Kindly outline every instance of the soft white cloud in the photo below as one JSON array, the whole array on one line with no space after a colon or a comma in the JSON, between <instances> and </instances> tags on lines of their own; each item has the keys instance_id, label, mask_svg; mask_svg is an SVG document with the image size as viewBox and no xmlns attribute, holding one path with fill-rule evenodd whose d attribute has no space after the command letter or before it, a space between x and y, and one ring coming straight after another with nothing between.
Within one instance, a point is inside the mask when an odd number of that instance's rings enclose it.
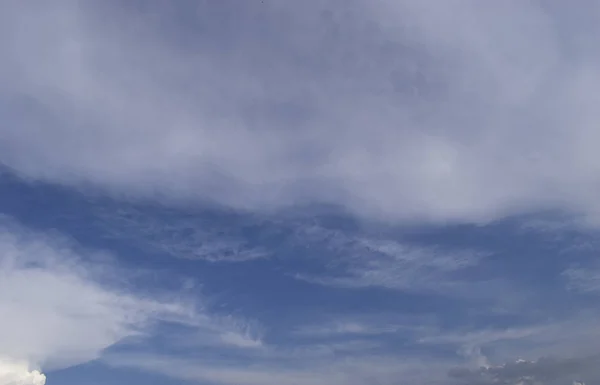
<instances>
[{"instance_id":1,"label":"soft white cloud","mask_svg":"<svg viewBox=\"0 0 600 385\"><path fill-rule=\"evenodd\" d=\"M114 4L63 0L44 4L4 2L1 9L3 67L0 73L3 124L1 129L0 162L23 176L74 185L96 185L112 192L188 201L211 200L241 208L270 209L289 204L317 201L344 205L355 213L400 220L483 221L542 208L565 209L597 218L600 209L594 192L598 190L598 122L599 50L591 37L599 33L597 3L588 1L575 8L562 3L450 1L441 4L421 1L281 2L269 1L242 5L225 3L163 3L135 10L115 8ZM189 15L184 22L175 15Z\"/></svg>"},{"instance_id":2,"label":"soft white cloud","mask_svg":"<svg viewBox=\"0 0 600 385\"><path fill-rule=\"evenodd\" d=\"M44 385L46 381L45 375L36 370L30 370L28 365L14 362L0 358L0 385Z\"/></svg>"},{"instance_id":3,"label":"soft white cloud","mask_svg":"<svg viewBox=\"0 0 600 385\"><path fill-rule=\"evenodd\" d=\"M144 294L142 288L130 289L122 282L135 276L116 268L108 255L85 250L58 234L40 233L26 229L3 217L0 222L0 331L0 383L21 384L13 381L43 381L39 373L31 370L42 368L46 370L63 368L98 358L106 348L128 339L133 341L151 337L153 333L153 326L163 321L178 325L197 333L204 332L207 339L224 339L221 345L249 345L251 340L240 332L232 321L227 324L218 322L192 302L177 294L161 293L160 289ZM261 344L256 338L253 344Z\"/></svg>"}]
</instances>

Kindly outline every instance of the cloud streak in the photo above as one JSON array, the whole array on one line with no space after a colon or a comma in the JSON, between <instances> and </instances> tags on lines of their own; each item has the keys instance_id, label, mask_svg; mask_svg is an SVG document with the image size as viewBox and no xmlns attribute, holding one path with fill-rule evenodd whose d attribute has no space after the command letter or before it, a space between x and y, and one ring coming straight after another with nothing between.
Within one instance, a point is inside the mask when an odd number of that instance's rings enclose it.
<instances>
[{"instance_id":1,"label":"cloud streak","mask_svg":"<svg viewBox=\"0 0 600 385\"><path fill-rule=\"evenodd\" d=\"M449 294L453 292L465 295L469 290L460 274L478 266L489 254L474 250L451 251L429 246L413 245L383 238L350 235L338 230L327 229L317 226L302 227L296 234L297 242L314 243L321 246L328 257L326 264L330 274L312 275L296 274L296 278L323 285L347 288L379 287L403 291L417 292L444 293ZM471 282L474 287L478 282Z\"/></svg>"},{"instance_id":2,"label":"cloud streak","mask_svg":"<svg viewBox=\"0 0 600 385\"><path fill-rule=\"evenodd\" d=\"M282 352L285 358L283 362L255 359L253 365L238 365L232 366L218 360L188 360L162 356L134 355L123 357L117 356L110 358L110 363L119 367L138 367L184 380L209 382L217 384L265 385L276 384L316 385L337 384L359 385L369 381L388 385L397 384L400 379L419 383L425 379L432 384L442 384L444 379L442 373L450 367L447 362L439 363L422 361L407 357L387 357L334 360L330 357L319 356L318 360L304 360L298 364L297 359Z\"/></svg>"},{"instance_id":3,"label":"cloud streak","mask_svg":"<svg viewBox=\"0 0 600 385\"><path fill-rule=\"evenodd\" d=\"M234 227L228 220L222 221L216 221L210 212L202 213L196 215L176 210L169 210L162 207L139 208L124 205L123 207L95 207L95 214L98 219L97 226L105 237L120 240L136 246L148 253L158 253L177 258L199 260L214 262L241 262L267 258L272 255L256 240L252 240L244 233L244 229L261 225L241 216L232 217L230 222L236 222Z\"/></svg>"}]
</instances>

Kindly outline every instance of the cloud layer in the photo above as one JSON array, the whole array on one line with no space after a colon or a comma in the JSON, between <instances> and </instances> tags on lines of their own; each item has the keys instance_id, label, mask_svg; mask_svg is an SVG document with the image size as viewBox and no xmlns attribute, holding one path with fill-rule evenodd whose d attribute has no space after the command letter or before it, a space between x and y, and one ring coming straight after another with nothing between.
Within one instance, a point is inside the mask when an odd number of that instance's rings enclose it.
<instances>
[{"instance_id":1,"label":"cloud layer","mask_svg":"<svg viewBox=\"0 0 600 385\"><path fill-rule=\"evenodd\" d=\"M0 74L3 121L0 162L24 176L73 185L97 186L112 192L190 201L210 200L240 208L267 209L314 201L341 204L356 213L388 219L450 221L483 221L525 211L554 208L595 216L600 212L593 191L597 190L597 88L600 79L598 49L589 37L598 35L597 4L587 1L575 9L560 2L506 2L482 5L475 1L450 1L442 5L416 1L373 1L280 3L273 1L241 5L231 2L151 3L142 9L122 8L112 3L74 2L66 0L38 6L13 1L2 4L2 37L0 48L7 60Z\"/></svg>"}]
</instances>

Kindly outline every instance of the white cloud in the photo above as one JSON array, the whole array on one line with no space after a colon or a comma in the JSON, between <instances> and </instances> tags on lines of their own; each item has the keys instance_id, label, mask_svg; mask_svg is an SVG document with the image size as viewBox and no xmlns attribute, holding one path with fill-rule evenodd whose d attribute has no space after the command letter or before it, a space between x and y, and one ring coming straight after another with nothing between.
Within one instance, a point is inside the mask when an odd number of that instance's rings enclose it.
<instances>
[{"instance_id":1,"label":"white cloud","mask_svg":"<svg viewBox=\"0 0 600 385\"><path fill-rule=\"evenodd\" d=\"M192 201L208 199L240 208L267 209L314 200L344 205L359 214L391 219L449 221L483 221L541 208L566 209L596 217L600 211L594 191L598 191L598 95L600 77L598 48L588 37L598 34L597 5L589 1L575 9L562 3L508 2L482 5L475 1L452 1L441 4L416 1L291 2L283 4L271 1L232 7L168 3L142 11L121 10L91 2L64 1L33 6L19 1L2 3L0 50L6 59L0 74L3 125L0 162L26 177L76 185L94 185L119 193ZM182 13L195 16L185 23L173 16L175 7L191 7Z\"/></svg>"},{"instance_id":2,"label":"white cloud","mask_svg":"<svg viewBox=\"0 0 600 385\"><path fill-rule=\"evenodd\" d=\"M152 326L161 321L171 322L195 330L208 330L215 339L221 335L230 336L235 332L236 328L215 325L210 316L202 312L191 302L178 295L163 293L155 289L152 294L144 295L141 288L132 291L123 287L122 280L126 272L117 270L107 256L84 250L58 234L39 233L25 229L6 218L0 218L0 314L0 342L0 381L15 381L22 377L24 381L42 381L39 373L31 370L42 368L46 370L64 368L98 358L106 348L132 337L148 337L152 335Z\"/></svg>"},{"instance_id":3,"label":"white cloud","mask_svg":"<svg viewBox=\"0 0 600 385\"><path fill-rule=\"evenodd\" d=\"M0 359L0 385L44 385L46 380L45 375L36 370L30 370L26 364L12 362L9 360Z\"/></svg>"}]
</instances>

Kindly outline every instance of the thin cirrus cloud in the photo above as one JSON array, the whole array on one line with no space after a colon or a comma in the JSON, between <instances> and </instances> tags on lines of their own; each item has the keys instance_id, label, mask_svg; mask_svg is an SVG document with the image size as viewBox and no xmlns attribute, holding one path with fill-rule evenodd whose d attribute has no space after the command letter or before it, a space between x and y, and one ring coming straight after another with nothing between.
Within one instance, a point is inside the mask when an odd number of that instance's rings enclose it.
<instances>
[{"instance_id":1,"label":"thin cirrus cloud","mask_svg":"<svg viewBox=\"0 0 600 385\"><path fill-rule=\"evenodd\" d=\"M436 333L436 319L434 315L405 315L399 316L395 314L387 314L382 312L373 315L357 314L353 315L343 314L333 314L321 319L316 322L300 326L293 330L291 334L302 339L313 342L317 341L346 340L353 341L354 338L359 341L364 338L387 336L409 336L412 340L416 336L432 332Z\"/></svg>"},{"instance_id":2,"label":"thin cirrus cloud","mask_svg":"<svg viewBox=\"0 0 600 385\"><path fill-rule=\"evenodd\" d=\"M116 366L132 366L169 375L184 380L222 384L267 385L285 383L304 385L346 384L357 385L372 381L383 383L396 383L400 379L418 382L428 377L428 383L439 384L444 383L444 369L452 368L448 362L429 362L409 357L363 357L338 361L332 360L332 356L326 357L317 354L316 360L304 361L299 365L292 363L298 360L288 354L283 361L272 363L268 360L254 360L253 365L230 366L218 360L188 360L162 356L131 355L123 357L116 356L108 359Z\"/></svg>"},{"instance_id":3,"label":"thin cirrus cloud","mask_svg":"<svg viewBox=\"0 0 600 385\"><path fill-rule=\"evenodd\" d=\"M393 240L346 234L342 231L305 223L298 223L277 228L278 232L265 237L278 223L267 220L235 218L235 227L229 222L220 223L192 216L186 218L176 212L171 215L161 212L154 215L131 207L115 213L109 210L99 210L99 227L105 231L106 236L136 244L147 252L159 253L178 258L202 260L212 262L241 262L268 258L291 259L297 248L311 245L311 250L303 250L304 259L326 266L327 271L320 275L293 273L294 278L323 285L349 288L380 287L405 291L421 292L456 293L462 295L471 288L464 284L459 275L477 267L490 254L476 250L449 251L438 248L413 245ZM262 244L271 243L270 247L259 246L251 235L244 234L243 230L253 226L261 228Z\"/></svg>"},{"instance_id":4,"label":"thin cirrus cloud","mask_svg":"<svg viewBox=\"0 0 600 385\"><path fill-rule=\"evenodd\" d=\"M310 226L302 229L295 235L299 238L321 243L329 256L327 262L329 274L311 275L299 273L294 275L298 279L329 286L350 288L377 287L413 292L434 292L450 294L454 291L464 294L463 279L458 275L478 266L489 254L475 250L454 251L437 249L433 247L414 245L393 240L349 235L343 232L314 226Z\"/></svg>"},{"instance_id":5,"label":"thin cirrus cloud","mask_svg":"<svg viewBox=\"0 0 600 385\"><path fill-rule=\"evenodd\" d=\"M425 221L485 221L532 210L559 209L595 217L598 212L596 167L600 161L594 144L598 141L597 87L599 80L598 49L589 37L598 35L597 4L588 1L575 8L560 2L505 2L483 6L477 2L364 1L239 4L233 2L158 4L120 9L113 3L74 2L66 0L40 6L12 1L1 5L3 37L0 46L6 61L0 74L1 96L8 106L2 129L0 162L25 177L75 185L97 186L113 193L181 201L212 201L239 208L269 210L296 203L317 202L340 204L355 213L376 218ZM177 16L196 15L181 22Z\"/></svg>"},{"instance_id":6,"label":"thin cirrus cloud","mask_svg":"<svg viewBox=\"0 0 600 385\"><path fill-rule=\"evenodd\" d=\"M600 267L596 264L592 264L591 266L587 265L573 266L565 270L562 274L566 281L569 288L574 291L585 293L596 296L600 294Z\"/></svg>"},{"instance_id":7,"label":"thin cirrus cloud","mask_svg":"<svg viewBox=\"0 0 600 385\"><path fill-rule=\"evenodd\" d=\"M147 253L157 253L177 258L202 260L212 262L240 262L266 258L273 256L264 247L257 245L255 241L250 245L248 237L243 234L243 227L238 223L243 218L235 218L236 226L227 221L216 222L212 216L205 218L193 215L186 215L180 210L168 210L155 207L150 210L125 205L116 209L112 207L95 207L94 214L96 221L95 227L108 239L114 239L126 242L130 245L136 246ZM249 220L249 225L257 225Z\"/></svg>"}]
</instances>

